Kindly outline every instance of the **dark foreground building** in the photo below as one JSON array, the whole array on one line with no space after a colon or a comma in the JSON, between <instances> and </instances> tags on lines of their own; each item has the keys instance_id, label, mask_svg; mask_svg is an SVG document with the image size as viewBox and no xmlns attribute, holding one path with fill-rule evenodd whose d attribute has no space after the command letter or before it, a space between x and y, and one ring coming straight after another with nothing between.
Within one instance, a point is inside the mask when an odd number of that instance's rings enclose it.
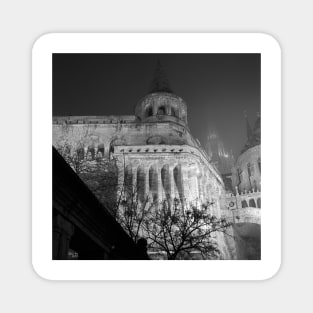
<instances>
[{"instance_id":1,"label":"dark foreground building","mask_svg":"<svg viewBox=\"0 0 313 313\"><path fill-rule=\"evenodd\" d=\"M136 245L133 241L116 221L106 208L102 206L92 193L60 155L54 147L53 150L53 260L75 259L84 260L95 260L108 259L133 260L148 259L144 244Z\"/></svg>"}]
</instances>

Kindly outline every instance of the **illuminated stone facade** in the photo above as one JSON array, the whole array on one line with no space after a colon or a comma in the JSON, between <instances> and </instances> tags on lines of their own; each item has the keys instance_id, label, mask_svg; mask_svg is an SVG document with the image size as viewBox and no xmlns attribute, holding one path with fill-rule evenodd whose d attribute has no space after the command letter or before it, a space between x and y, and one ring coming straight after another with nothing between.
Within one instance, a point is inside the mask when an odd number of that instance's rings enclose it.
<instances>
[{"instance_id":1,"label":"illuminated stone facade","mask_svg":"<svg viewBox=\"0 0 313 313\"><path fill-rule=\"evenodd\" d=\"M226 175L230 174L233 166L234 166L235 160L232 151L228 151L225 147L223 142L219 136L216 130L211 130L208 135L207 138L206 150L211 162L212 163L213 163L222 175Z\"/></svg>"},{"instance_id":2,"label":"illuminated stone facade","mask_svg":"<svg viewBox=\"0 0 313 313\"><path fill-rule=\"evenodd\" d=\"M225 205L222 209L222 214L228 221L233 223L232 229L234 237L236 238L236 255L237 259L261 259L261 122L259 115L252 130L246 116L247 132L248 139L232 170L232 179L233 191L226 193L225 201Z\"/></svg>"},{"instance_id":3,"label":"illuminated stone facade","mask_svg":"<svg viewBox=\"0 0 313 313\"><path fill-rule=\"evenodd\" d=\"M210 164L208 156L197 139L193 138L188 127L187 118L187 106L184 100L170 92L164 91L158 91L149 94L139 101L135 108L135 116L87 116L53 117L53 145L58 148L66 143L71 147L69 153L78 153L87 155L90 160L97 158L115 158L118 162L118 180L120 185L127 181L136 189L139 197L143 201L148 196L151 201L177 198L187 205L192 204L198 205L207 201L213 202L212 213L219 218L225 198L225 192L223 180L214 165ZM225 243L224 234L217 234L216 238L221 252L221 258L228 259L232 258Z\"/></svg>"},{"instance_id":4,"label":"illuminated stone facade","mask_svg":"<svg viewBox=\"0 0 313 313\"><path fill-rule=\"evenodd\" d=\"M261 191L261 143L260 132L261 134L260 125L260 118L259 116L252 131L249 124L247 119L247 133L248 139L246 144L241 154L240 154L232 171L232 178L233 190L237 190L237 192L244 193L249 191L252 192Z\"/></svg>"},{"instance_id":5,"label":"illuminated stone facade","mask_svg":"<svg viewBox=\"0 0 313 313\"><path fill-rule=\"evenodd\" d=\"M89 154L90 158L99 157L115 157L120 165L119 172L120 184L128 177L142 197L148 195L152 198L159 200L176 197L188 203L202 202L207 200L215 202L216 214L219 210L221 199L224 193L224 186L220 175L210 163L207 155L201 146L198 140L194 139L190 132L187 122L187 107L185 102L176 95L166 92L157 92L144 97L136 106L134 116L99 116L95 117L89 116L53 117L53 145L57 147L69 141L72 148L71 154L79 150L85 154Z\"/></svg>"},{"instance_id":6,"label":"illuminated stone facade","mask_svg":"<svg viewBox=\"0 0 313 313\"><path fill-rule=\"evenodd\" d=\"M139 200L143 202L148 197L149 201L159 201L177 198L186 206L190 204L199 205L206 202L213 203L210 210L216 217L226 216L229 221L233 218L233 212L228 209L233 201L236 205L234 209L242 210L246 208L239 199L240 193L249 186L257 188L251 191L256 192L260 185L260 172L257 172L259 149L255 142L251 144L252 136L233 169L233 184L236 194L225 194L225 186L220 173L214 164L213 155L205 151L198 140L193 137L188 127L187 112L187 105L183 99L172 93L165 79L160 79L161 73L156 73L158 77L149 93L139 101L135 107L135 115L119 116L66 116L53 118L53 145L57 148L66 146L70 155L76 154L82 156L91 161L97 159L113 159L117 161L117 186L133 186L132 190L136 190ZM217 233L215 238L218 244L222 259L232 259L237 258L236 246L233 240L227 238L221 233ZM249 177L254 185L246 185L251 181L243 175L239 185L235 178L239 168L242 174L248 163L254 167ZM229 169L229 164L233 162L233 157L227 154L223 147L217 145L218 157L227 159L227 173ZM246 209L240 215L243 221L249 214Z\"/></svg>"}]
</instances>

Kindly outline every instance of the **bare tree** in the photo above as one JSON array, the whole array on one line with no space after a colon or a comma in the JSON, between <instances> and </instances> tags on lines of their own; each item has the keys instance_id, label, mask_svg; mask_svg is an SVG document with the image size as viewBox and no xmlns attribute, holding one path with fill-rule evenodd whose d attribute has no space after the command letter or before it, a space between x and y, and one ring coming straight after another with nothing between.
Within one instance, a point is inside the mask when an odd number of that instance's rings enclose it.
<instances>
[{"instance_id":1,"label":"bare tree","mask_svg":"<svg viewBox=\"0 0 313 313\"><path fill-rule=\"evenodd\" d=\"M68 127L68 125L64 125L64 131L67 135L63 137L59 138L58 142L55 145L55 147L65 160L73 169L78 175L88 170L90 164L89 163L88 150L86 154L85 148L87 140L88 142L89 132L89 127L85 128L75 128L75 130ZM69 133L67 132L72 131Z\"/></svg>"},{"instance_id":2,"label":"bare tree","mask_svg":"<svg viewBox=\"0 0 313 313\"><path fill-rule=\"evenodd\" d=\"M215 258L219 253L216 237L219 232L231 236L227 233L227 229L231 224L211 214L211 207L213 203L206 203L198 206L192 205L187 206L178 199L167 200L160 202L151 200L148 195L139 197L136 189L131 182L120 178L121 169L125 168L125 159L118 161L124 164L119 164L115 158L94 155L91 151L84 151L84 137L89 134L80 134L83 138L74 138L75 146L69 140L56 147L64 158L104 206L108 208L131 238L136 242L141 238L146 238L149 252L159 254L166 255L167 259L189 259L199 256L204 259Z\"/></svg>"},{"instance_id":3,"label":"bare tree","mask_svg":"<svg viewBox=\"0 0 313 313\"><path fill-rule=\"evenodd\" d=\"M137 243L140 238L145 237L143 233L143 224L147 217L149 212L153 206L153 203L150 202L148 197L140 201L138 195L137 191L126 185L123 191L124 193L119 203L118 204L118 208L115 216L117 220L132 239Z\"/></svg>"},{"instance_id":4,"label":"bare tree","mask_svg":"<svg viewBox=\"0 0 313 313\"><path fill-rule=\"evenodd\" d=\"M65 160L72 168L103 205L110 210L113 215L115 215L118 205L123 186L119 177L121 174L118 168L124 165L119 164L118 160L111 156L100 153L96 154L95 149L88 150L86 142L88 141L89 134L88 129L70 135L64 140L59 142L55 147Z\"/></svg>"},{"instance_id":5,"label":"bare tree","mask_svg":"<svg viewBox=\"0 0 313 313\"><path fill-rule=\"evenodd\" d=\"M98 158L92 162L89 162L85 171L79 174L80 177L83 181L105 207L109 209L112 214L115 215L117 208L118 197L121 192L120 188L123 186L119 186L118 177L119 173L116 159Z\"/></svg>"},{"instance_id":6,"label":"bare tree","mask_svg":"<svg viewBox=\"0 0 313 313\"><path fill-rule=\"evenodd\" d=\"M196 256L200 256L204 259L210 259L218 256L220 252L218 248L216 237L218 233L223 233L228 235L226 229L231 225L224 219L220 219L210 213L210 207L212 203L203 204L199 207L193 206L185 207L178 199L174 199L173 204L170 204L166 201L149 212L145 219L144 226L150 249L159 252L165 252L168 259L190 259Z\"/></svg>"},{"instance_id":7,"label":"bare tree","mask_svg":"<svg viewBox=\"0 0 313 313\"><path fill-rule=\"evenodd\" d=\"M209 203L203 204L199 207L190 205L189 208L182 204L180 200L174 199L173 201L153 202L147 198L144 202L140 202L135 194L125 199L121 202L118 212L117 219L125 230L133 239L136 243L142 237L147 238L149 252L159 255L165 255L168 260L181 259L190 259L195 258L210 259L218 257L220 252L218 247L217 236L221 233L231 236L226 230L232 225L222 218L218 218L210 213L210 208L213 203Z\"/></svg>"}]
</instances>

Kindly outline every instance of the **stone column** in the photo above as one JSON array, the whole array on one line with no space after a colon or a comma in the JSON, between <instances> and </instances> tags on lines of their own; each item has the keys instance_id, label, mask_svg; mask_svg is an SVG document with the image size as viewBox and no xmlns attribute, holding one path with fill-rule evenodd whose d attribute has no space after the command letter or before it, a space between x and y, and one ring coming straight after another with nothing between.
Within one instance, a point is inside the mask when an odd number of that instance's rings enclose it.
<instances>
[{"instance_id":1,"label":"stone column","mask_svg":"<svg viewBox=\"0 0 313 313\"><path fill-rule=\"evenodd\" d=\"M153 103L152 109L153 115L154 116L158 115L157 114L157 112L158 106L157 108L157 103Z\"/></svg>"},{"instance_id":2,"label":"stone column","mask_svg":"<svg viewBox=\"0 0 313 313\"><path fill-rule=\"evenodd\" d=\"M137 185L137 167L135 164L132 168L132 191L134 195L137 195L138 194Z\"/></svg>"},{"instance_id":3,"label":"stone column","mask_svg":"<svg viewBox=\"0 0 313 313\"><path fill-rule=\"evenodd\" d=\"M239 191L237 186L235 187L236 191L236 196L235 194L236 198L236 207L237 209L241 209L242 207L241 199Z\"/></svg>"},{"instance_id":4,"label":"stone column","mask_svg":"<svg viewBox=\"0 0 313 313\"><path fill-rule=\"evenodd\" d=\"M203 201L203 178L201 174L200 173L197 177L198 186L199 190L199 198L201 204Z\"/></svg>"},{"instance_id":5,"label":"stone column","mask_svg":"<svg viewBox=\"0 0 313 313\"><path fill-rule=\"evenodd\" d=\"M145 200L148 196L150 200L151 192L150 194L149 178L149 170L150 166L149 164L146 168L145 166L145 192L144 190Z\"/></svg>"},{"instance_id":6,"label":"stone column","mask_svg":"<svg viewBox=\"0 0 313 313\"><path fill-rule=\"evenodd\" d=\"M174 199L175 195L175 188L174 171L174 166L170 165L169 168L169 179L170 191L170 195L171 199Z\"/></svg>"},{"instance_id":7,"label":"stone column","mask_svg":"<svg viewBox=\"0 0 313 313\"><path fill-rule=\"evenodd\" d=\"M182 117L182 113L180 109L178 107L177 111L178 117L180 120Z\"/></svg>"},{"instance_id":8,"label":"stone column","mask_svg":"<svg viewBox=\"0 0 313 313\"><path fill-rule=\"evenodd\" d=\"M182 199L184 206L186 203L186 190L189 190L186 188L186 184L188 183L188 175L186 171L186 166L185 164L181 164L180 170L181 186L181 201Z\"/></svg>"},{"instance_id":9,"label":"stone column","mask_svg":"<svg viewBox=\"0 0 313 313\"><path fill-rule=\"evenodd\" d=\"M164 199L164 192L162 184L161 172L162 166L157 166L156 171L157 169L157 188L158 200L160 201Z\"/></svg>"},{"instance_id":10,"label":"stone column","mask_svg":"<svg viewBox=\"0 0 313 313\"><path fill-rule=\"evenodd\" d=\"M125 188L124 183L125 176L123 162L121 162L122 165L118 167L118 171L117 184L117 199L119 199L121 194L122 191L123 193ZM119 164L119 159L118 162Z\"/></svg>"},{"instance_id":11,"label":"stone column","mask_svg":"<svg viewBox=\"0 0 313 313\"><path fill-rule=\"evenodd\" d=\"M204 200L207 201L208 197L208 179L206 175L204 177L203 187L204 185L204 193L203 197L204 195Z\"/></svg>"},{"instance_id":12,"label":"stone column","mask_svg":"<svg viewBox=\"0 0 313 313\"><path fill-rule=\"evenodd\" d=\"M64 260L68 259L68 255L70 239L74 232L74 226L60 215L59 213L58 215L54 216L53 219L53 260Z\"/></svg>"}]
</instances>

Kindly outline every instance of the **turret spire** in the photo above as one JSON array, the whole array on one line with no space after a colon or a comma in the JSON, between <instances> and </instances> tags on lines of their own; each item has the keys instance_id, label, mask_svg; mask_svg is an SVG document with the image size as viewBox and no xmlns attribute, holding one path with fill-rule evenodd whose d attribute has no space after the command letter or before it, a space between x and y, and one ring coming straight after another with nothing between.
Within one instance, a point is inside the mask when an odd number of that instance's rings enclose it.
<instances>
[{"instance_id":1,"label":"turret spire","mask_svg":"<svg viewBox=\"0 0 313 313\"><path fill-rule=\"evenodd\" d=\"M245 146L241 152L243 153L245 151L250 148L260 144L260 117L258 117L253 129L253 131L250 125L246 111L244 111L244 116L246 120L246 121L247 141L245 145Z\"/></svg>"},{"instance_id":2,"label":"turret spire","mask_svg":"<svg viewBox=\"0 0 313 313\"><path fill-rule=\"evenodd\" d=\"M166 75L159 59L157 61L156 69L155 71L153 80L151 84L150 93L161 92L165 92L172 93L172 90L169 83L168 79Z\"/></svg>"},{"instance_id":3,"label":"turret spire","mask_svg":"<svg viewBox=\"0 0 313 313\"><path fill-rule=\"evenodd\" d=\"M253 138L253 134L248 118L247 112L245 111L244 110L244 115L246 122L246 127L247 135L248 143L250 143Z\"/></svg>"}]
</instances>

